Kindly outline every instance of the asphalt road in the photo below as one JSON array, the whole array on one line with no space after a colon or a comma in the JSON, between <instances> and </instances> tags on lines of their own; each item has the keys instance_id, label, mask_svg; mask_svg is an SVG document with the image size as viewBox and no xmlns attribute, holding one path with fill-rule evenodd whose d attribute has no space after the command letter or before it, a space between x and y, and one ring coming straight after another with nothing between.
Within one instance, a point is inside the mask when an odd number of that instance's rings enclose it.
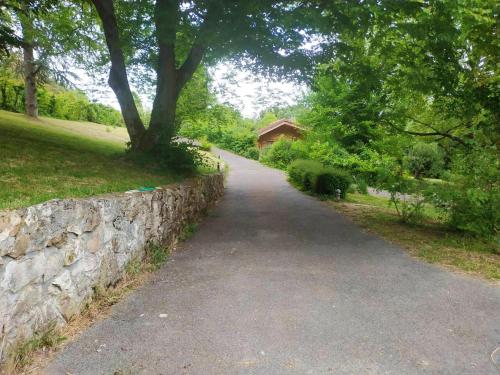
<instances>
[{"instance_id":1,"label":"asphalt road","mask_svg":"<svg viewBox=\"0 0 500 375\"><path fill-rule=\"evenodd\" d=\"M498 374L500 370L492 363L491 354L500 344L500 288L470 277L453 273L411 258L401 250L363 231L326 205L293 189L280 172L225 152L220 152L230 166L226 196L200 226L196 234L186 242L149 283L115 306L110 317L97 323L59 354L46 370L46 374L164 374L260 374L264 375L283 374Z\"/></svg>"}]
</instances>

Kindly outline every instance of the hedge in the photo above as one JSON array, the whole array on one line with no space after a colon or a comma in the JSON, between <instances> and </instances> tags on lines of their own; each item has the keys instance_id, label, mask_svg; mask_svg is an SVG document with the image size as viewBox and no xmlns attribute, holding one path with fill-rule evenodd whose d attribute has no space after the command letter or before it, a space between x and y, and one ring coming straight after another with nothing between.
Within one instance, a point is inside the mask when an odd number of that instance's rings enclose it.
<instances>
[{"instance_id":1,"label":"hedge","mask_svg":"<svg viewBox=\"0 0 500 375\"><path fill-rule=\"evenodd\" d=\"M351 183L351 176L346 172L336 168L328 167L324 167L322 163L311 160L298 159L291 163L288 169L289 179L293 184L302 190L322 195L335 195L337 189L340 189L342 198L345 198L348 189Z\"/></svg>"}]
</instances>

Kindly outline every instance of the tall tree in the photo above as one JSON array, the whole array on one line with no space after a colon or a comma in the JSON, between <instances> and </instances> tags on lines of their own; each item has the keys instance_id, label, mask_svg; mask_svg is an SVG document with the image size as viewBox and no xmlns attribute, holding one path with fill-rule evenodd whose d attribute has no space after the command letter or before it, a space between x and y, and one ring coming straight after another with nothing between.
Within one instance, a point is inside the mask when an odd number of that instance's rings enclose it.
<instances>
[{"instance_id":1,"label":"tall tree","mask_svg":"<svg viewBox=\"0 0 500 375\"><path fill-rule=\"evenodd\" d=\"M19 1L5 0L1 2L0 18L2 22L0 26L0 49L4 52L8 54L11 48L18 47L22 49L23 55L23 73L25 84L25 113L33 118L38 116L38 109L36 93L36 77L38 70L35 63L34 42L35 34L34 21L35 15L38 15L50 9L53 4L53 0L23 0ZM16 18L19 22L21 35L17 35L14 31Z\"/></svg>"},{"instance_id":2,"label":"tall tree","mask_svg":"<svg viewBox=\"0 0 500 375\"><path fill-rule=\"evenodd\" d=\"M37 89L36 82L39 69L35 61L34 47L35 30L33 22L33 15L28 8L29 4L26 2L21 2L18 14L21 26L23 43L22 42L23 60L23 70L25 89L25 114L31 117L38 117Z\"/></svg>"},{"instance_id":3,"label":"tall tree","mask_svg":"<svg viewBox=\"0 0 500 375\"><path fill-rule=\"evenodd\" d=\"M140 1L132 7L124 0L92 0L101 21L109 54L110 65L109 82L120 104L133 149L148 151L169 143L175 132L176 103L182 90L204 58L209 61L219 58L245 57L251 59L255 66L268 67L276 71L294 71L308 64L311 52L301 48L312 29L310 19L319 13L317 7L300 2L257 0L253 1L211 0L182 1L178 0L156 0L153 7L148 1ZM134 65L142 65L153 71L156 91L149 125L146 129L135 106L127 72Z\"/></svg>"},{"instance_id":4,"label":"tall tree","mask_svg":"<svg viewBox=\"0 0 500 375\"><path fill-rule=\"evenodd\" d=\"M0 48L5 47L4 51L8 53L12 48L20 48L23 56L23 71L25 95L25 111L28 116L37 117L38 113L37 92L37 84L49 80L54 80L62 84L68 84L72 72L68 68L68 61L77 62L81 59L82 54L88 53L89 47L96 48L96 43L92 42L93 36L87 31L96 20L79 11L83 5L64 1L50 0L0 0L0 18L3 22L0 26Z\"/></svg>"}]
</instances>

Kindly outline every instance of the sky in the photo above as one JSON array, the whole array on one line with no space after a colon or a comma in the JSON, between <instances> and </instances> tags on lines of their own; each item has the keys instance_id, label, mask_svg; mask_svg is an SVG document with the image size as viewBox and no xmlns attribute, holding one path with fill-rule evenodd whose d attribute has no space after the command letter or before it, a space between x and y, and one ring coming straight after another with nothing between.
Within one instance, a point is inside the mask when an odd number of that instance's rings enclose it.
<instances>
[{"instance_id":1,"label":"sky","mask_svg":"<svg viewBox=\"0 0 500 375\"><path fill-rule=\"evenodd\" d=\"M220 63L215 68L208 70L213 81L210 89L215 93L218 99L222 103L226 103L238 108L245 117L254 118L264 109L273 106L282 106L295 104L304 96L307 91L306 86L300 84L289 80L273 80L261 75L256 75L252 72L241 69L229 63Z\"/></svg>"},{"instance_id":2,"label":"sky","mask_svg":"<svg viewBox=\"0 0 500 375\"><path fill-rule=\"evenodd\" d=\"M208 69L211 80L210 88L216 95L220 103L230 104L235 107L247 118L256 118L263 109L274 106L294 105L308 91L305 86L294 82L285 80L275 80L241 69L230 63L225 62ZM77 86L86 91L90 98L118 109L119 105L114 94L107 84L105 77L95 78L86 76L85 72L80 71ZM151 95L142 92L141 99L146 108L151 108Z\"/></svg>"}]
</instances>

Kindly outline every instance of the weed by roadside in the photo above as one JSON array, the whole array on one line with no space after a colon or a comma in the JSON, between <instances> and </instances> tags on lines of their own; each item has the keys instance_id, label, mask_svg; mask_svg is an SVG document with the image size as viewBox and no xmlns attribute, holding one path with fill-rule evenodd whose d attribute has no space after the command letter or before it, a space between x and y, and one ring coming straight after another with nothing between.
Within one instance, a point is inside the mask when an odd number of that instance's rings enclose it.
<instances>
[{"instance_id":1,"label":"weed by roadside","mask_svg":"<svg viewBox=\"0 0 500 375\"><path fill-rule=\"evenodd\" d=\"M54 324L50 324L46 329L36 333L30 340L21 343L15 348L11 352L7 359L5 366L4 365L6 374L13 374L17 373L28 366L32 363L32 356L34 352L39 351L45 352L57 346L67 338L62 336Z\"/></svg>"},{"instance_id":2,"label":"weed by roadside","mask_svg":"<svg viewBox=\"0 0 500 375\"><path fill-rule=\"evenodd\" d=\"M188 239L196 232L197 228L197 224L195 223L188 223L182 230L179 236L179 241L185 241Z\"/></svg>"},{"instance_id":3,"label":"weed by roadside","mask_svg":"<svg viewBox=\"0 0 500 375\"><path fill-rule=\"evenodd\" d=\"M156 244L151 244L146 250L145 262L142 263L146 265L151 268L152 271L159 269L163 263L167 261L170 254L170 249Z\"/></svg>"}]
</instances>

